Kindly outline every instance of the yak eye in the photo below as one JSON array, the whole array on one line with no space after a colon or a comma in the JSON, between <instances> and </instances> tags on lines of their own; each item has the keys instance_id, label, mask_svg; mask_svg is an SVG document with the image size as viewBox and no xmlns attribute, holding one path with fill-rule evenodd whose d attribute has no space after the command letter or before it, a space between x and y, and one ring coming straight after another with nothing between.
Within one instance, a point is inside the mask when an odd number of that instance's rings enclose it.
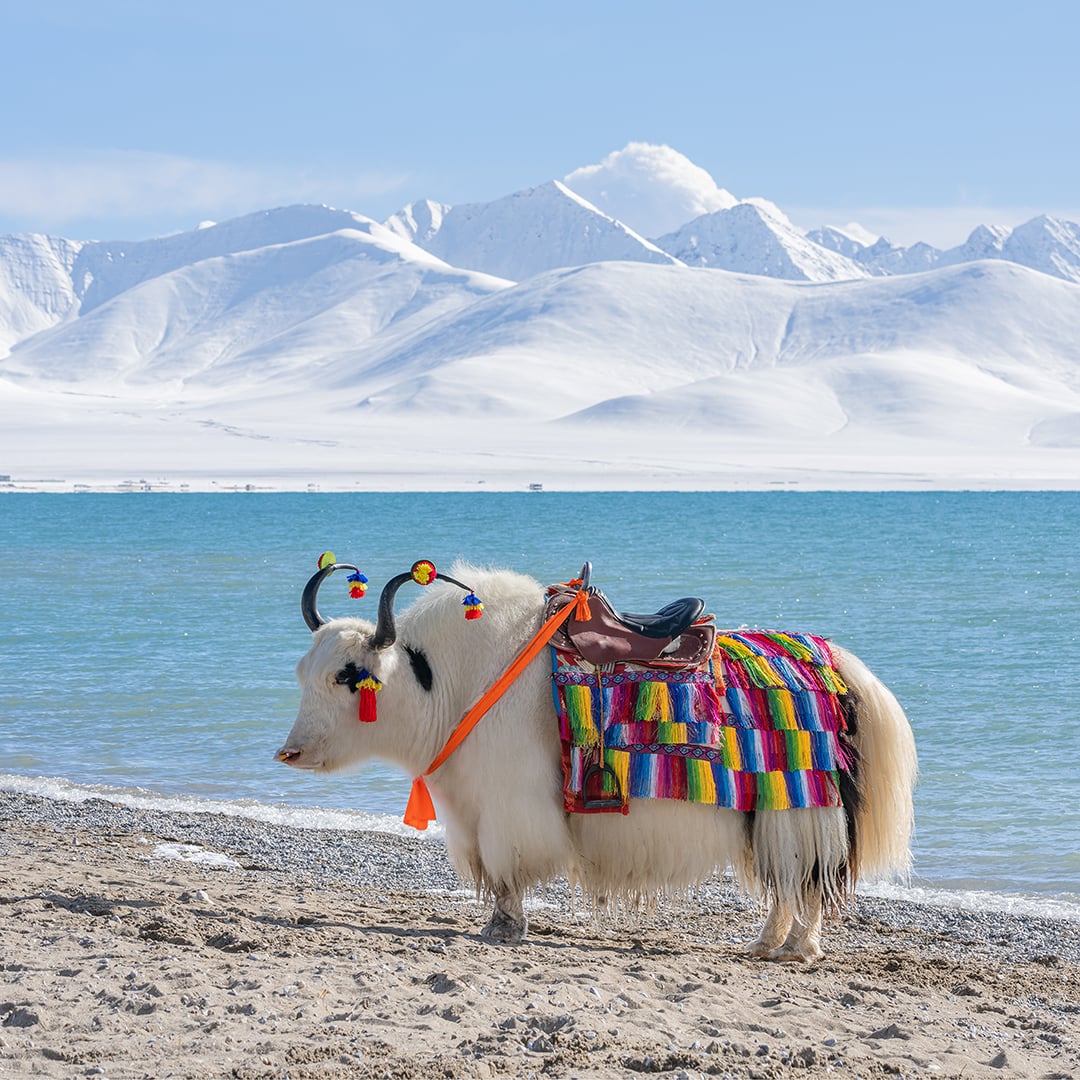
<instances>
[{"instance_id":1,"label":"yak eye","mask_svg":"<svg viewBox=\"0 0 1080 1080\"><path fill-rule=\"evenodd\" d=\"M348 685L350 689L355 691L357 682L359 677L359 673L355 664L350 662L342 669L337 672L334 679L335 683L339 685Z\"/></svg>"}]
</instances>

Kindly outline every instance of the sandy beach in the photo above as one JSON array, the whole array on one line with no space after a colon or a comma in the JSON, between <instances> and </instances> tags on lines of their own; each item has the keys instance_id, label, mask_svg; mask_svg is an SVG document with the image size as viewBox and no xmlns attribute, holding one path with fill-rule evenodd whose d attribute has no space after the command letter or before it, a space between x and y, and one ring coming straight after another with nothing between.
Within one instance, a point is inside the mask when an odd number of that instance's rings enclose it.
<instances>
[{"instance_id":1,"label":"sandy beach","mask_svg":"<svg viewBox=\"0 0 1080 1080\"><path fill-rule=\"evenodd\" d=\"M439 843L379 834L290 829L231 817L134 810L99 801L68 803L0 792L0 1077L210 1078L463 1077L677 1077L1080 1076L1080 923L981 914L860 897L826 934L826 958L809 966L780 966L741 954L760 917L756 906L722 881L656 913L598 920L556 886L532 903L529 940L516 948L490 946L477 936L487 912L452 874Z\"/></svg>"}]
</instances>

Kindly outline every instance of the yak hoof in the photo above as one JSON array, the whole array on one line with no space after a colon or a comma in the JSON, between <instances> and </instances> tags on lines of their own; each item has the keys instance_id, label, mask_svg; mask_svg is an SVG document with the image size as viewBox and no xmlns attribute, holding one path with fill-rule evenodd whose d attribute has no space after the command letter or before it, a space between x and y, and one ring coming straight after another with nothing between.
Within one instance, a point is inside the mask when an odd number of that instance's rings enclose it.
<instances>
[{"instance_id":1,"label":"yak hoof","mask_svg":"<svg viewBox=\"0 0 1080 1080\"><path fill-rule=\"evenodd\" d=\"M528 924L526 919L516 919L496 908L487 924L481 932L481 937L488 943L514 945L519 944L526 936Z\"/></svg>"},{"instance_id":2,"label":"yak hoof","mask_svg":"<svg viewBox=\"0 0 1080 1080\"><path fill-rule=\"evenodd\" d=\"M786 943L777 948L773 949L766 954L767 958L778 962L801 963L810 963L823 957L824 953L820 947L812 942L806 942L801 945Z\"/></svg>"},{"instance_id":3,"label":"yak hoof","mask_svg":"<svg viewBox=\"0 0 1080 1080\"><path fill-rule=\"evenodd\" d=\"M772 953L777 950L774 943L760 938L748 944L745 951L750 956L756 958L770 958Z\"/></svg>"},{"instance_id":4,"label":"yak hoof","mask_svg":"<svg viewBox=\"0 0 1080 1080\"><path fill-rule=\"evenodd\" d=\"M751 957L782 962L796 962L809 963L824 957L824 951L815 943L807 940L802 943L787 941L778 946L773 942L759 938L746 946L746 953Z\"/></svg>"}]
</instances>

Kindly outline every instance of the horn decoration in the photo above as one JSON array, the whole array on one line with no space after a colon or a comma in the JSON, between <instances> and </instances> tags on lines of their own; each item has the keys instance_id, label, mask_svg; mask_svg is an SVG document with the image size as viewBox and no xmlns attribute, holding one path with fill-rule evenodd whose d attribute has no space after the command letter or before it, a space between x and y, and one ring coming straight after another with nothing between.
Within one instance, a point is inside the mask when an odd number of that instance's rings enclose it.
<instances>
[{"instance_id":1,"label":"horn decoration","mask_svg":"<svg viewBox=\"0 0 1080 1080\"><path fill-rule=\"evenodd\" d=\"M318 591L324 580L337 570L346 569L354 572L347 577L350 584L350 597L359 598L364 596L367 587L368 579L355 565L343 563L337 563L333 552L323 552L318 561L318 570L308 581L303 591L301 602L302 614L306 624L313 633L328 621L318 612L317 601Z\"/></svg>"},{"instance_id":2,"label":"horn decoration","mask_svg":"<svg viewBox=\"0 0 1080 1080\"><path fill-rule=\"evenodd\" d=\"M377 651L384 650L394 643L397 635L394 617L393 606L397 592L402 585L411 580L422 586L429 585L438 578L457 586L465 591L467 595L462 602L466 609L464 618L471 620L481 618L483 605L470 587L446 574L440 574L432 561L424 559L416 561L409 572L396 575L385 584L380 597L376 630L371 647Z\"/></svg>"}]
</instances>

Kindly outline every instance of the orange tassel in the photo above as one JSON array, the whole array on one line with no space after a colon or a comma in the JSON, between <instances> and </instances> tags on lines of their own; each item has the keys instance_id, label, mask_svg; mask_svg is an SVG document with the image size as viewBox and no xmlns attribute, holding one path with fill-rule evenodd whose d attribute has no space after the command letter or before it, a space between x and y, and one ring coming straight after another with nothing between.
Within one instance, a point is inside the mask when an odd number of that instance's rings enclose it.
<instances>
[{"instance_id":1,"label":"orange tassel","mask_svg":"<svg viewBox=\"0 0 1080 1080\"><path fill-rule=\"evenodd\" d=\"M426 830L429 823L436 820L436 813L424 777L420 776L413 780L412 786L404 817L404 823L420 831Z\"/></svg>"},{"instance_id":2,"label":"orange tassel","mask_svg":"<svg viewBox=\"0 0 1080 1080\"><path fill-rule=\"evenodd\" d=\"M574 615L574 619L579 622L587 622L591 617L591 611L589 606L586 592L583 590L579 590L576 595Z\"/></svg>"}]
</instances>

